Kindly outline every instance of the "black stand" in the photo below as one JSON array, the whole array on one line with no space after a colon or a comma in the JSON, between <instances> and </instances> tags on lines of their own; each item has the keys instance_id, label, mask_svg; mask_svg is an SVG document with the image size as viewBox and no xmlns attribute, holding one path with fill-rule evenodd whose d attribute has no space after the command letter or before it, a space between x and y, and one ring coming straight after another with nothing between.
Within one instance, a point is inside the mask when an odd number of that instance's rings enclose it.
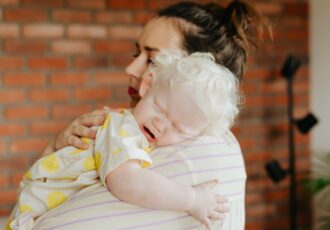
<instances>
[{"instance_id":1,"label":"black stand","mask_svg":"<svg viewBox=\"0 0 330 230\"><path fill-rule=\"evenodd\" d=\"M311 113L307 114L304 118L297 120L294 119L293 114L293 107L294 103L293 94L293 78L294 74L300 65L300 60L292 56L288 56L286 59L281 71L281 73L287 81L288 108L287 112L288 120L288 128L289 133L288 137L289 155L289 168L285 170L281 167L277 160L268 161L265 167L268 174L274 182L280 182L288 173L290 176L290 191L289 195L290 203L290 230L297 230L297 202L296 179L295 150L294 133L294 125L296 125L301 133L308 133L311 128L318 122L315 116Z\"/></svg>"},{"instance_id":2,"label":"black stand","mask_svg":"<svg viewBox=\"0 0 330 230\"><path fill-rule=\"evenodd\" d=\"M294 124L295 122L293 116L293 106L294 102L293 95L293 78L294 74L300 65L300 61L296 58L290 55L286 60L283 67L281 72L287 81L288 108L288 122L289 134L288 138L289 144L289 157L290 191L290 197L289 195L290 203L290 230L297 230L297 211L296 182L296 177L295 156L294 133Z\"/></svg>"},{"instance_id":3,"label":"black stand","mask_svg":"<svg viewBox=\"0 0 330 230\"><path fill-rule=\"evenodd\" d=\"M297 223L296 219L297 215L296 206L297 208L296 193L296 177L295 156L294 134L294 128L293 107L293 94L292 90L293 84L292 85L293 78L288 78L287 84L288 100L288 122L289 134L288 138L289 144L289 160L290 182L290 229L292 230L296 230L297 228Z\"/></svg>"}]
</instances>

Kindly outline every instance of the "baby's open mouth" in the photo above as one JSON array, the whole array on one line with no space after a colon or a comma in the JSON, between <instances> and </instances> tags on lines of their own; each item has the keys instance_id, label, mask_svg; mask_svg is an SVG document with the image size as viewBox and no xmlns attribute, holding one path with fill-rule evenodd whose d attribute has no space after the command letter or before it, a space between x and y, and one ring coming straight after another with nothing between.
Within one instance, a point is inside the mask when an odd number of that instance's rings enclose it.
<instances>
[{"instance_id":1,"label":"baby's open mouth","mask_svg":"<svg viewBox=\"0 0 330 230\"><path fill-rule=\"evenodd\" d=\"M146 134L148 140L151 141L155 141L155 136L154 135L147 127L143 126L144 133Z\"/></svg>"}]
</instances>

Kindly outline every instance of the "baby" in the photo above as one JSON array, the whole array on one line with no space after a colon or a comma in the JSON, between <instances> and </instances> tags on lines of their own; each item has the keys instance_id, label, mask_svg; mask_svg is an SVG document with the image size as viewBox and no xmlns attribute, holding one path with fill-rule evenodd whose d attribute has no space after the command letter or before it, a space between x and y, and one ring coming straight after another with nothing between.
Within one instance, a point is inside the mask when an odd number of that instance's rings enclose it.
<instances>
[{"instance_id":1,"label":"baby","mask_svg":"<svg viewBox=\"0 0 330 230\"><path fill-rule=\"evenodd\" d=\"M90 146L86 151L72 147L66 147L48 156L39 159L28 171L21 182L19 199L10 217L10 229L32 229L34 219L61 204L79 190L100 180L118 199L147 208L177 211L185 211L209 227L210 221L223 218L220 212L223 201L217 194L213 194L201 184L192 187L181 185L151 171L142 168L148 167L152 162L148 154L152 148L166 146L191 141L201 135L218 135L229 130L238 112L238 92L236 79L230 71L214 62L214 58L209 54L197 53L186 55L177 52L161 51L154 62L150 67L150 71L144 75L140 90L142 98L133 111L110 112L102 126L98 127L96 140L84 139Z\"/></svg>"}]
</instances>

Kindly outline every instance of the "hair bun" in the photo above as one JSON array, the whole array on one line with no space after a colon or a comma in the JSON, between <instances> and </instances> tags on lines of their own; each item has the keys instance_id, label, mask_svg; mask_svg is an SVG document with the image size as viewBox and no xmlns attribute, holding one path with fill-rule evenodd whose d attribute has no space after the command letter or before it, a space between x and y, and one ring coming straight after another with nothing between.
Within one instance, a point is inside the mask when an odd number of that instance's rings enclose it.
<instances>
[{"instance_id":1,"label":"hair bun","mask_svg":"<svg viewBox=\"0 0 330 230\"><path fill-rule=\"evenodd\" d=\"M249 49L250 45L256 46L255 42L254 42L253 38L255 34L260 38L263 36L265 27L272 38L271 27L271 23L264 17L261 14L257 8L249 2L244 0L235 0L230 3L225 10L225 14L229 21L228 22L227 27L231 35L232 34L236 34L241 41L245 49Z\"/></svg>"}]
</instances>

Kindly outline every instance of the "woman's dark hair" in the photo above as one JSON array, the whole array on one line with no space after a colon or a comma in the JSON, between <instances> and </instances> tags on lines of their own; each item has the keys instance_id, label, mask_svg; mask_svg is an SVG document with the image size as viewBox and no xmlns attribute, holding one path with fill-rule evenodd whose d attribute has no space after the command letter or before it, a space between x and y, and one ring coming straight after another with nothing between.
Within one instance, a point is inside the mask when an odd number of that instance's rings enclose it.
<instances>
[{"instance_id":1,"label":"woman's dark hair","mask_svg":"<svg viewBox=\"0 0 330 230\"><path fill-rule=\"evenodd\" d=\"M248 51L252 47L257 45L254 40L257 34L261 38L265 29L271 34L271 25L269 21L259 13L259 11L249 2L241 0L235 0L226 7L219 6L213 3L208 3L204 4L193 2L182 2L166 7L158 12L158 17L175 18L179 19L175 24L183 35L184 39L183 44L184 49L189 53L198 52L209 52L213 54L217 62L224 65L234 73L239 80L243 77Z\"/></svg>"}]
</instances>

